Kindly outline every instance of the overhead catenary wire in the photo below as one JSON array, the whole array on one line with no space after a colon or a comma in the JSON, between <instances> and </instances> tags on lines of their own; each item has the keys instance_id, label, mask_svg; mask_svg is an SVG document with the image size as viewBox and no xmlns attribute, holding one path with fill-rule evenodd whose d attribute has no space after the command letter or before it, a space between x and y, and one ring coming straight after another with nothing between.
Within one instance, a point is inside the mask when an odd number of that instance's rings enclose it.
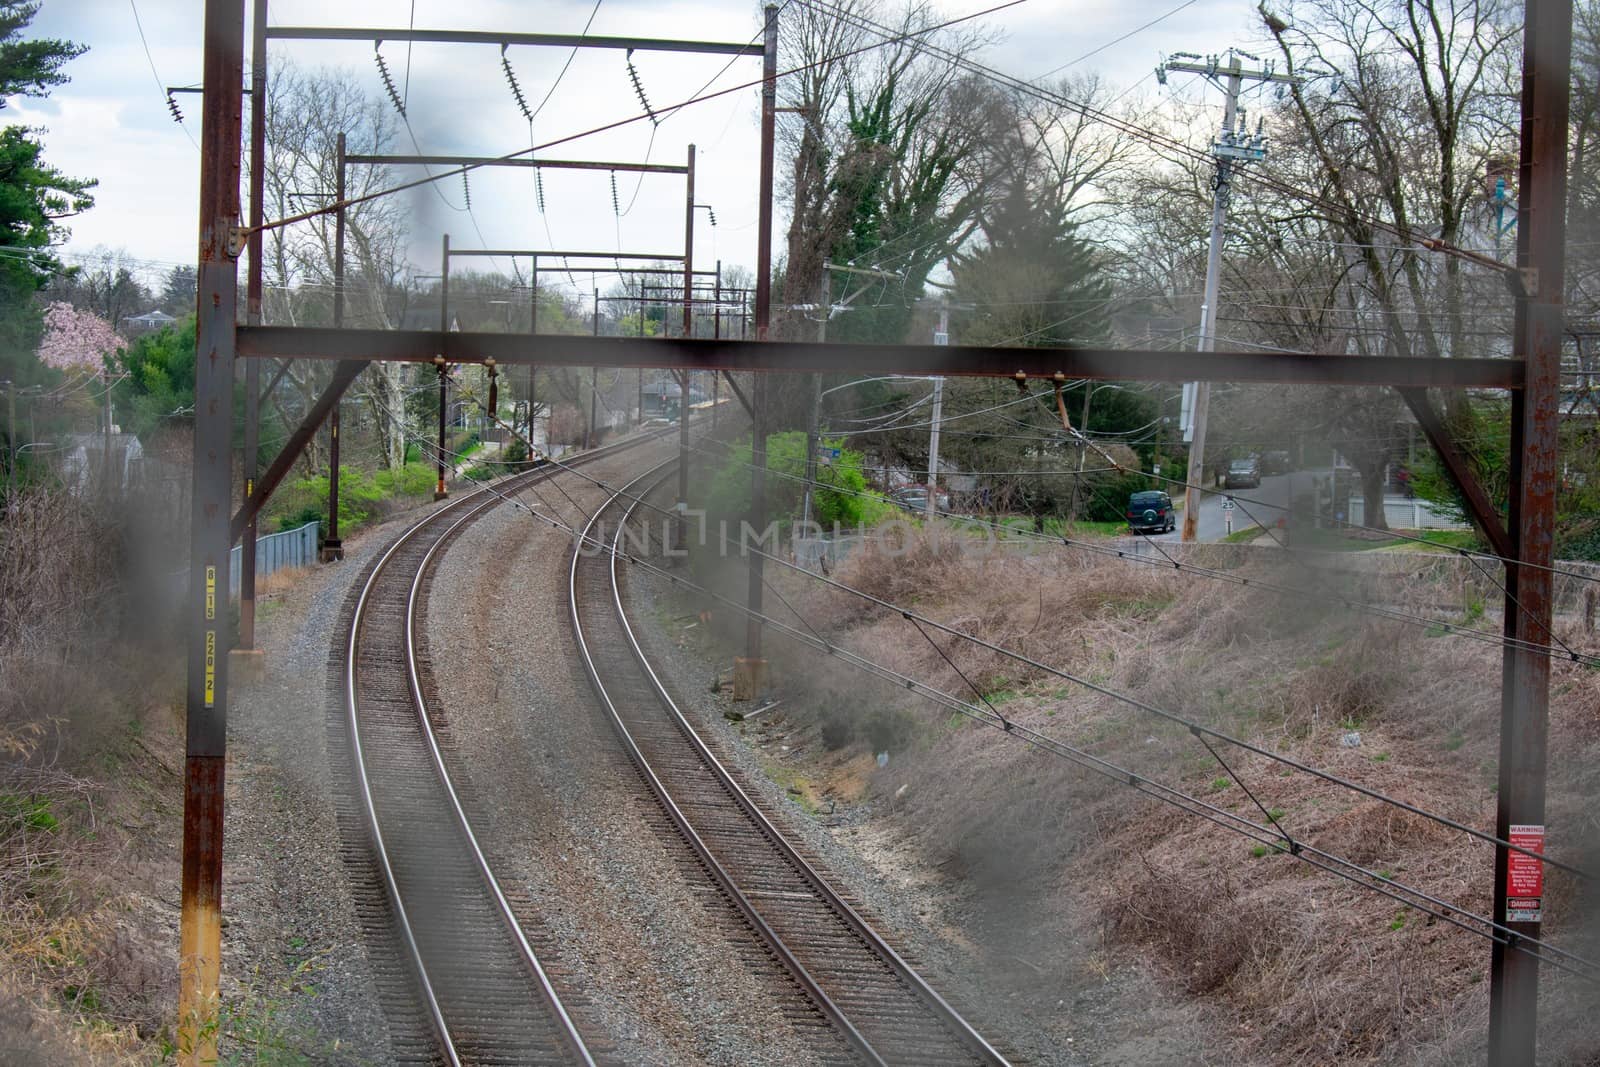
<instances>
[{"instance_id":1,"label":"overhead catenary wire","mask_svg":"<svg viewBox=\"0 0 1600 1067\"><path fill-rule=\"evenodd\" d=\"M153 59L138 10L136 0L129 0L130 7L135 23L137 32L152 75L156 82L158 89L163 95L175 119L191 143L199 150L199 144L183 120L182 114L159 74Z\"/></svg>"},{"instance_id":2,"label":"overhead catenary wire","mask_svg":"<svg viewBox=\"0 0 1600 1067\"><path fill-rule=\"evenodd\" d=\"M645 121L648 116L640 113L495 157L492 162L464 164L441 172L351 197L299 213L265 221L258 227L244 227L240 232L241 236L278 229L336 211L433 183L464 170L471 170L529 156L539 151ZM899 35L900 41L926 35L1021 4L1027 0L1003 0L989 7ZM776 72L778 78L794 75L823 64L835 62L884 47L895 41L879 41ZM660 109L662 114L762 85L765 79L759 78L712 92L705 92Z\"/></svg>"},{"instance_id":3,"label":"overhead catenary wire","mask_svg":"<svg viewBox=\"0 0 1600 1067\"><path fill-rule=\"evenodd\" d=\"M1307 774L1497 846L1528 855L1587 880L1592 876L1582 868L1554 859L1439 814L1421 808L1280 753L1275 752L1110 687L1043 662L857 588L829 576L817 574L778 555L744 543L739 549L817 582L902 616L909 616L931 628L963 640L1031 668L1059 678L1183 728ZM553 460L549 461L608 491L617 491L615 486ZM641 505L666 515L676 516L676 512L642 501Z\"/></svg>"}]
</instances>

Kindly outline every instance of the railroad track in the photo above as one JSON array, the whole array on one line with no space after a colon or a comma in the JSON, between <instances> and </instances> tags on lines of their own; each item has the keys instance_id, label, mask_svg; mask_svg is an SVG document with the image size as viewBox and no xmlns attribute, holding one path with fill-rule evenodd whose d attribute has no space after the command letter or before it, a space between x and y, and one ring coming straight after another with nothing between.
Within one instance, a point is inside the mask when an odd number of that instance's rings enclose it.
<instances>
[{"instance_id":1,"label":"railroad track","mask_svg":"<svg viewBox=\"0 0 1600 1067\"><path fill-rule=\"evenodd\" d=\"M616 492L587 522L582 543L587 550L573 552L569 578L570 615L587 673L629 755L675 827L724 894L816 1008L860 1058L872 1064L1005 1064L1004 1058L916 973L798 852L717 759L673 701L643 654L623 606L623 553L616 545L633 510L663 476L658 467Z\"/></svg>"},{"instance_id":2,"label":"railroad track","mask_svg":"<svg viewBox=\"0 0 1600 1067\"><path fill-rule=\"evenodd\" d=\"M380 556L357 593L344 652L344 723L358 810L396 944L433 1039L432 1047L395 1050L450 1064L594 1064L595 1058L486 858L448 769L430 716L417 649L419 595L430 569L452 536L510 494L556 473L559 468L545 468L463 497L411 527ZM585 463L650 441L655 435L597 450L578 460Z\"/></svg>"}]
</instances>

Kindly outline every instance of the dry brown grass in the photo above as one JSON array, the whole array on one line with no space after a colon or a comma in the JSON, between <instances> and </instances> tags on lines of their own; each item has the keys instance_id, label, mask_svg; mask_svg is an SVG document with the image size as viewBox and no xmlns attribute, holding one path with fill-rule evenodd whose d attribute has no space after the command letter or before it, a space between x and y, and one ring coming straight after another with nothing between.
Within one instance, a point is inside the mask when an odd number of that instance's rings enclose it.
<instances>
[{"instance_id":1,"label":"dry brown grass","mask_svg":"<svg viewBox=\"0 0 1600 1067\"><path fill-rule=\"evenodd\" d=\"M0 515L0 973L8 980L6 1013L37 1035L19 1046L16 1062L26 1062L39 1042L67 1039L45 1062L86 1062L141 1050L170 1014L170 962L151 947L164 917L134 907L137 865L166 848L138 830L149 821L149 781L163 773L147 749L173 743L169 723L151 714L150 692L172 691L172 656L158 599L140 593L173 569L169 561L138 557L136 525L63 494L30 489L11 496ZM162 725L169 731L157 741L153 730Z\"/></svg>"},{"instance_id":2,"label":"dry brown grass","mask_svg":"<svg viewBox=\"0 0 1600 1067\"><path fill-rule=\"evenodd\" d=\"M834 681L829 702L858 710L867 701L921 724L901 742L875 788L909 835L969 894L975 911L1081 942L1098 929L1110 944L1152 959L1183 991L1229 1005L1251 1054L1282 1062L1406 1060L1430 1041L1460 1049L1449 1019L1474 1027L1486 995L1488 943L1373 893L1318 873L1286 855L1253 854L1251 843L896 692ZM1025 558L964 556L949 546L919 545L903 556L863 552L843 568L842 581L1058 667L1483 830L1493 827L1500 670L1498 647L1355 613L1322 598L1295 598L1060 549ZM1492 850L1464 835L1259 757L1225 749L1229 764L1298 838L1480 914L1489 911ZM1262 816L1235 781L1184 731L1127 705L947 635L937 642L1008 717L1257 820ZM1550 850L1579 860L1600 851L1591 802L1600 780L1600 672L1560 661L1552 663ZM843 644L966 700L972 693L932 646L898 615L828 591L795 589L809 618L831 626ZM1457 574L1402 568L1379 581L1353 580L1333 588L1494 630L1499 620L1475 615ZM1562 1030L1562 1062L1586 1062L1600 1051L1598 1016L1572 1007L1589 993L1560 986L1546 1007L1577 1028ZM1576 947L1600 938L1571 880L1551 871L1549 936ZM1330 579L1271 566L1272 555L1214 551L1207 565L1301 586ZM1562 635L1577 647L1600 652L1594 637L1569 626ZM1357 748L1340 743L1352 731L1362 734Z\"/></svg>"}]
</instances>

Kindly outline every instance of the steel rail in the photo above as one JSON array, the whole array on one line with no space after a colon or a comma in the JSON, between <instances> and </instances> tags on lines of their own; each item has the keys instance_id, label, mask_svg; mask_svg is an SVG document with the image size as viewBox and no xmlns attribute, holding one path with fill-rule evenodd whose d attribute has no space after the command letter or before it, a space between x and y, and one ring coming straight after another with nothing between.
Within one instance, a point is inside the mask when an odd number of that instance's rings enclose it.
<instances>
[{"instance_id":1,"label":"steel rail","mask_svg":"<svg viewBox=\"0 0 1600 1067\"><path fill-rule=\"evenodd\" d=\"M570 1048L579 1061L592 1067L594 1060L522 930L484 856L445 765L421 693L415 653L414 612L421 581L437 550L464 524L499 502L504 487L484 488L456 500L411 526L386 549L362 586L354 609L345 651L346 724L362 810L387 896L392 907L405 954L445 1061L454 1067L462 1064L408 912L379 818L361 735L357 691L357 669L362 628L375 587L397 553L421 533L447 517L465 511L426 553L408 590L405 622L408 684L437 777L451 801L455 817L497 908ZM661 437L659 432L592 451L580 461L586 463ZM514 489L533 484L562 472L560 467L548 466L515 479Z\"/></svg>"},{"instance_id":2,"label":"steel rail","mask_svg":"<svg viewBox=\"0 0 1600 1067\"><path fill-rule=\"evenodd\" d=\"M981 1059L992 1064L1006 1064L1004 1057L913 969L909 963L870 925L792 845L785 834L764 814L715 756L666 689L640 645L622 601L618 570L619 554L613 541L610 553L611 592L617 618L635 658L664 708L668 710L682 733L740 807L793 866L797 867L837 915L887 962L905 984ZM648 491L629 502L618 528L618 538Z\"/></svg>"},{"instance_id":3,"label":"steel rail","mask_svg":"<svg viewBox=\"0 0 1600 1067\"><path fill-rule=\"evenodd\" d=\"M454 814L478 869L493 897L499 914L513 938L571 1052L586 1067L594 1067L595 1061L525 933L480 847L447 768L428 714L417 662L416 609L423 582L441 548L465 525L499 503L499 498L489 493L488 498L459 518L429 548L418 565L408 593L405 617L405 644L408 678L418 718L436 772L447 794ZM538 482L540 477L524 478L524 484Z\"/></svg>"},{"instance_id":4,"label":"steel rail","mask_svg":"<svg viewBox=\"0 0 1600 1067\"><path fill-rule=\"evenodd\" d=\"M591 515L575 543L569 570L569 609L578 648L590 681L617 730L628 755L676 827L712 877L765 944L770 947L813 1003L841 1032L849 1043L871 1064L887 1067L886 1063L760 913L698 833L643 754L602 681L583 628L578 609L578 571L583 555L582 545L597 541L591 532L604 514L623 495L619 490ZM671 465L671 460L627 484L631 487L652 476L667 477L662 471ZM615 556L615 544L601 548Z\"/></svg>"},{"instance_id":5,"label":"steel rail","mask_svg":"<svg viewBox=\"0 0 1600 1067\"><path fill-rule=\"evenodd\" d=\"M666 476L670 461L617 490L593 513L577 538L569 574L570 609L580 651L591 680L632 759L674 823L736 907L775 952L813 1000L869 1063L891 1062L878 1051L740 889L734 879L693 826L645 756L603 681L578 609L578 571L585 544L607 554L610 603L634 659L649 682L649 688L716 781L749 820L755 832L765 839L811 888L826 909L854 934L956 1039L960 1046L984 1063L1005 1064L1004 1058L966 1023L855 910L846 904L809 862L805 861L728 773L687 722L648 663L622 607L617 572L618 542L640 499ZM603 515L624 500L629 501L615 536L604 542L594 532ZM656 482L634 496L630 490L655 476Z\"/></svg>"}]
</instances>

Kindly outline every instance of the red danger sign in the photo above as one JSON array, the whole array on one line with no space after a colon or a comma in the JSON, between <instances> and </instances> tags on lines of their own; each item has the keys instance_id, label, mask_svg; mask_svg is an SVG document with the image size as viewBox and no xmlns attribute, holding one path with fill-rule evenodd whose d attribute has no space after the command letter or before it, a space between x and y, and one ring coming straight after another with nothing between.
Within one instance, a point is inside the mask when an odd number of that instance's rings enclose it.
<instances>
[{"instance_id":1,"label":"red danger sign","mask_svg":"<svg viewBox=\"0 0 1600 1067\"><path fill-rule=\"evenodd\" d=\"M1526 852L1508 851L1506 893L1511 909L1516 915L1507 917L1512 921L1538 921L1543 889L1543 862ZM1532 853L1543 854L1545 829L1542 825L1512 825L1507 838L1511 844Z\"/></svg>"}]
</instances>

